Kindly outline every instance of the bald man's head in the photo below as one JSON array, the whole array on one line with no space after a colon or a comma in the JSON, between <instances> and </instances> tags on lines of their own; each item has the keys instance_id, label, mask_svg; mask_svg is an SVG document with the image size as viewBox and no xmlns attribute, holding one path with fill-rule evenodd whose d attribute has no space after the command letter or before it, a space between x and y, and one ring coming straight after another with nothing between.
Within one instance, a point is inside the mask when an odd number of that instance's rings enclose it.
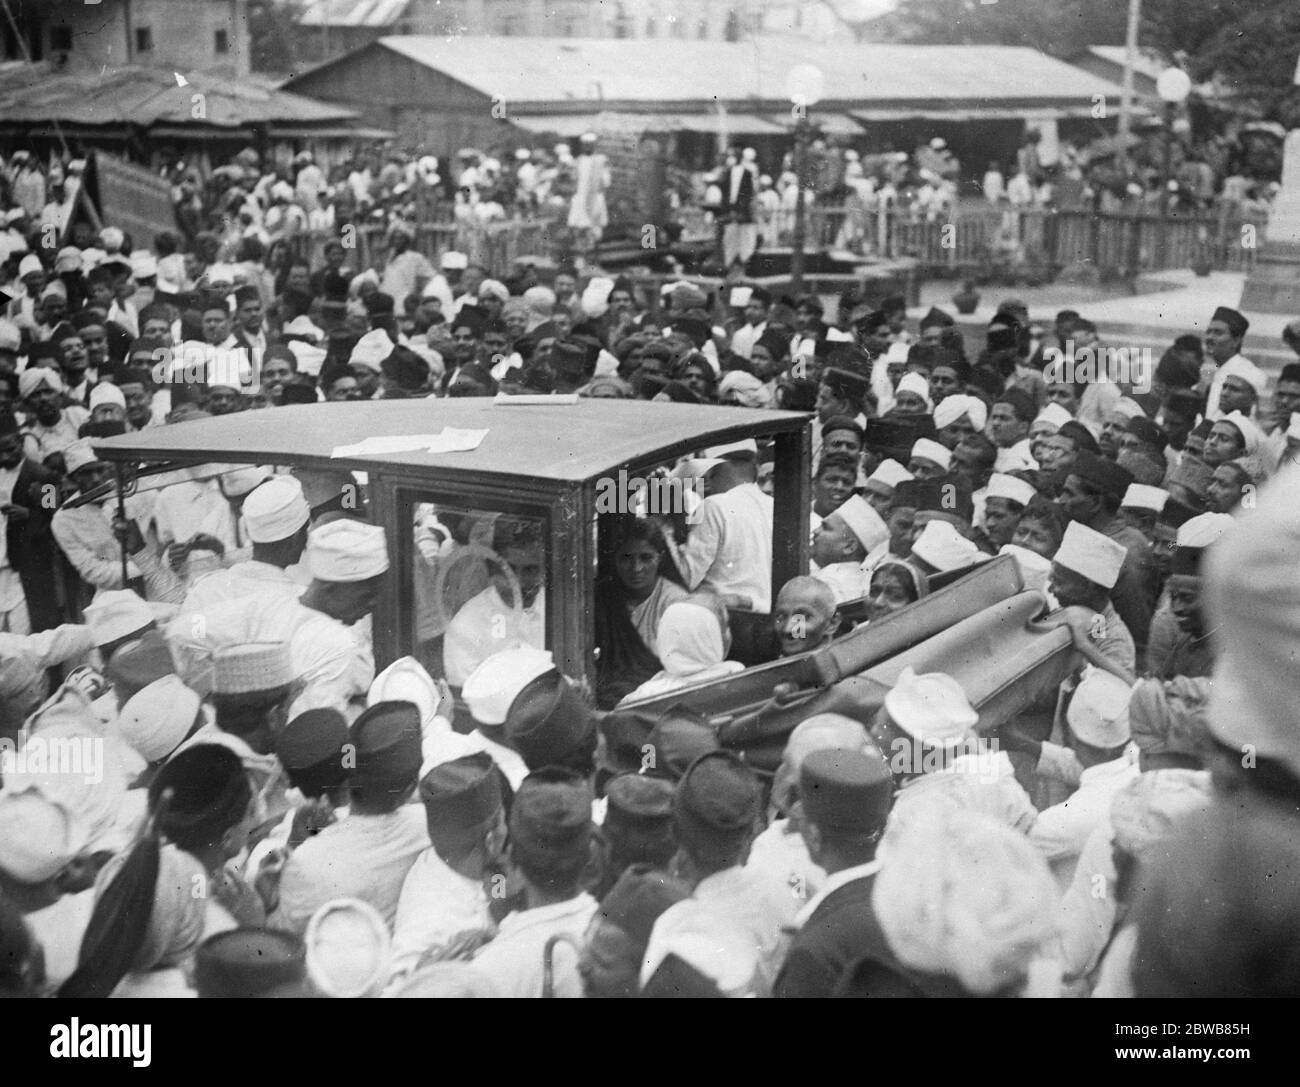
<instances>
[{"instance_id":1,"label":"bald man's head","mask_svg":"<svg viewBox=\"0 0 1300 1087\"><path fill-rule=\"evenodd\" d=\"M798 576L787 582L780 590L773 615L773 620L783 656L788 656L816 648L828 642L834 637L838 624L838 612L832 591L826 584L811 576Z\"/></svg>"}]
</instances>

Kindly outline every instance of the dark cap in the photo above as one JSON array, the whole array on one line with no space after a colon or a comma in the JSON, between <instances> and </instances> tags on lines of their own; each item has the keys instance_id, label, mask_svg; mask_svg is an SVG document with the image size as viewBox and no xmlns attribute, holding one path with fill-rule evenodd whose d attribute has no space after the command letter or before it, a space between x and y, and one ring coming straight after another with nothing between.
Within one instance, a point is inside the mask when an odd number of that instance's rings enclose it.
<instances>
[{"instance_id":1,"label":"dark cap","mask_svg":"<svg viewBox=\"0 0 1300 1087\"><path fill-rule=\"evenodd\" d=\"M407 390L416 390L426 386L430 375L429 364L413 350L403 345L397 345L381 363L381 371L383 375L397 384L399 388Z\"/></svg>"},{"instance_id":2,"label":"dark cap","mask_svg":"<svg viewBox=\"0 0 1300 1087\"><path fill-rule=\"evenodd\" d=\"M935 479L902 481L907 484L915 483L916 487L909 492L917 512L926 511L954 514L969 522L973 516L973 501L970 489L965 481L951 476L946 476Z\"/></svg>"},{"instance_id":3,"label":"dark cap","mask_svg":"<svg viewBox=\"0 0 1300 1087\"><path fill-rule=\"evenodd\" d=\"M1167 445L1167 439L1162 429L1148 418L1143 416L1130 419L1126 431L1145 443L1152 445L1163 451Z\"/></svg>"},{"instance_id":4,"label":"dark cap","mask_svg":"<svg viewBox=\"0 0 1300 1087\"><path fill-rule=\"evenodd\" d=\"M641 769L649 736L658 718L656 715L640 713L634 710L618 709L605 714L599 721L598 729L603 741L603 768L615 773L637 773Z\"/></svg>"},{"instance_id":5,"label":"dark cap","mask_svg":"<svg viewBox=\"0 0 1300 1087\"><path fill-rule=\"evenodd\" d=\"M1095 455L1100 453L1100 448L1095 438L1085 425L1072 418L1058 429L1058 434L1069 438L1073 440L1078 451L1090 453Z\"/></svg>"},{"instance_id":6,"label":"dark cap","mask_svg":"<svg viewBox=\"0 0 1300 1087\"><path fill-rule=\"evenodd\" d=\"M816 353L819 357L825 357L827 364L831 367L860 375L865 377L869 374L872 364L872 356L860 346L852 343L831 341L823 339L818 341L818 349Z\"/></svg>"},{"instance_id":7,"label":"dark cap","mask_svg":"<svg viewBox=\"0 0 1300 1087\"><path fill-rule=\"evenodd\" d=\"M187 847L193 835L216 830L223 831L238 824L248 808L253 796L247 773L239 756L227 746L211 743L199 743L179 751L164 763L149 786L149 807L156 813L159 831L183 847Z\"/></svg>"},{"instance_id":8,"label":"dark cap","mask_svg":"<svg viewBox=\"0 0 1300 1087\"><path fill-rule=\"evenodd\" d=\"M1171 577L1178 576L1196 578L1200 576L1202 562L1206 549L1198 547L1182 546L1177 546L1174 550L1171 561L1170 571Z\"/></svg>"},{"instance_id":9,"label":"dark cap","mask_svg":"<svg viewBox=\"0 0 1300 1087\"><path fill-rule=\"evenodd\" d=\"M509 830L512 849L522 852L526 860L540 869L575 859L578 853L587 849L593 829L591 814L592 797L586 780L579 774L556 767L548 767L529 774L520 785L514 797L509 819Z\"/></svg>"},{"instance_id":10,"label":"dark cap","mask_svg":"<svg viewBox=\"0 0 1300 1087\"><path fill-rule=\"evenodd\" d=\"M712 330L707 321L697 318L687 317L673 319L672 324L673 332L686 335L698 350L712 337Z\"/></svg>"},{"instance_id":11,"label":"dark cap","mask_svg":"<svg viewBox=\"0 0 1300 1087\"><path fill-rule=\"evenodd\" d=\"M996 397L995 403L1006 403L1011 406L1018 420L1025 422L1031 422L1035 418L1036 412L1033 400L1028 393L1017 387L1007 389Z\"/></svg>"},{"instance_id":12,"label":"dark cap","mask_svg":"<svg viewBox=\"0 0 1300 1087\"><path fill-rule=\"evenodd\" d=\"M1184 503L1179 501L1171 496L1166 501L1163 507L1157 516L1157 523L1173 528L1177 528L1198 514L1196 510Z\"/></svg>"},{"instance_id":13,"label":"dark cap","mask_svg":"<svg viewBox=\"0 0 1300 1087\"><path fill-rule=\"evenodd\" d=\"M353 723L350 730L350 739L356 750L356 765L349 782L354 789L392 794L401 792L414 783L422 761L420 713L413 703L398 701L384 701L367 708Z\"/></svg>"},{"instance_id":14,"label":"dark cap","mask_svg":"<svg viewBox=\"0 0 1300 1087\"><path fill-rule=\"evenodd\" d=\"M855 322L854 326L859 335L866 337L871 335L877 330L889 324L888 316L883 310L873 310Z\"/></svg>"},{"instance_id":15,"label":"dark cap","mask_svg":"<svg viewBox=\"0 0 1300 1087\"><path fill-rule=\"evenodd\" d=\"M923 493L921 485L924 481L914 479L902 480L895 485L890 504L891 508L917 508L923 497Z\"/></svg>"},{"instance_id":16,"label":"dark cap","mask_svg":"<svg viewBox=\"0 0 1300 1087\"><path fill-rule=\"evenodd\" d=\"M1222 322L1227 326L1234 337L1239 338L1244 336L1249 327L1249 320L1236 310L1225 306L1216 307L1211 320Z\"/></svg>"},{"instance_id":17,"label":"dark cap","mask_svg":"<svg viewBox=\"0 0 1300 1087\"><path fill-rule=\"evenodd\" d=\"M655 826L671 823L674 783L664 778L625 772L606 783L605 794L608 802L605 826L624 825L639 827Z\"/></svg>"},{"instance_id":18,"label":"dark cap","mask_svg":"<svg viewBox=\"0 0 1300 1087\"><path fill-rule=\"evenodd\" d=\"M1181 485L1201 499L1205 498L1214 470L1204 461L1186 454L1176 466L1169 471L1166 478L1166 486Z\"/></svg>"},{"instance_id":19,"label":"dark cap","mask_svg":"<svg viewBox=\"0 0 1300 1087\"><path fill-rule=\"evenodd\" d=\"M425 807L429 824L449 836L466 837L484 828L495 819L503 804L500 776L493 758L487 752L477 752L435 766L420 781L419 791L421 800Z\"/></svg>"},{"instance_id":20,"label":"dark cap","mask_svg":"<svg viewBox=\"0 0 1300 1087\"><path fill-rule=\"evenodd\" d=\"M588 350L581 344L567 339L555 343L551 348L550 361L553 368L559 373L569 376L579 376L585 374L589 367Z\"/></svg>"},{"instance_id":21,"label":"dark cap","mask_svg":"<svg viewBox=\"0 0 1300 1087\"><path fill-rule=\"evenodd\" d=\"M1132 474L1114 462L1094 454L1080 451L1069 468L1069 474L1078 478L1104 494L1110 494L1121 500L1133 480Z\"/></svg>"},{"instance_id":22,"label":"dark cap","mask_svg":"<svg viewBox=\"0 0 1300 1087\"><path fill-rule=\"evenodd\" d=\"M859 374L840 369L830 368L824 372L821 379L822 383L832 389L836 394L849 400L854 403L860 403L870 390L870 383L868 378Z\"/></svg>"},{"instance_id":23,"label":"dark cap","mask_svg":"<svg viewBox=\"0 0 1300 1087\"><path fill-rule=\"evenodd\" d=\"M936 307L932 307L920 321L919 328L923 330L930 327L954 327L955 319L944 311Z\"/></svg>"},{"instance_id":24,"label":"dark cap","mask_svg":"<svg viewBox=\"0 0 1300 1087\"><path fill-rule=\"evenodd\" d=\"M908 350L907 365L919 365L924 367L928 370L932 369L950 354L943 348L936 345L921 343L911 344Z\"/></svg>"},{"instance_id":25,"label":"dark cap","mask_svg":"<svg viewBox=\"0 0 1300 1087\"><path fill-rule=\"evenodd\" d=\"M362 302L369 317L387 315L393 315L395 311L395 299L389 294L377 291L366 297Z\"/></svg>"},{"instance_id":26,"label":"dark cap","mask_svg":"<svg viewBox=\"0 0 1300 1087\"><path fill-rule=\"evenodd\" d=\"M790 337L784 335L772 328L768 328L755 342L755 346L762 346L773 360L779 361L789 356L790 350Z\"/></svg>"},{"instance_id":27,"label":"dark cap","mask_svg":"<svg viewBox=\"0 0 1300 1087\"><path fill-rule=\"evenodd\" d=\"M318 400L316 389L310 385L300 382L289 382L282 387L281 394L281 403L286 406L294 404L316 404Z\"/></svg>"},{"instance_id":28,"label":"dark cap","mask_svg":"<svg viewBox=\"0 0 1300 1087\"><path fill-rule=\"evenodd\" d=\"M994 323L988 326L986 337L987 349L991 352L1014 349L1018 346L1019 338L1019 330L1017 325L1007 323L1008 315L1000 314L995 317Z\"/></svg>"},{"instance_id":29,"label":"dark cap","mask_svg":"<svg viewBox=\"0 0 1300 1087\"><path fill-rule=\"evenodd\" d=\"M704 718L680 707L675 707L662 715L647 738L652 763L647 769L676 781L681 779L690 765L703 754L720 749L717 735Z\"/></svg>"},{"instance_id":30,"label":"dark cap","mask_svg":"<svg viewBox=\"0 0 1300 1087\"><path fill-rule=\"evenodd\" d=\"M578 688L557 670L552 669L529 682L516 697L509 708L504 726L509 742L522 756L530 769L568 763L574 758L589 759L594 750L597 730L594 715Z\"/></svg>"},{"instance_id":31,"label":"dark cap","mask_svg":"<svg viewBox=\"0 0 1300 1087\"><path fill-rule=\"evenodd\" d=\"M600 912L605 920L617 926L643 948L647 945L656 920L671 906L689 897L689 889L665 873L648 865L638 864L626 869L606 894L600 905Z\"/></svg>"},{"instance_id":32,"label":"dark cap","mask_svg":"<svg viewBox=\"0 0 1300 1087\"><path fill-rule=\"evenodd\" d=\"M822 426L823 442L828 434L835 431L850 431L856 434L861 442L865 440L865 432L853 417L840 415L827 420Z\"/></svg>"},{"instance_id":33,"label":"dark cap","mask_svg":"<svg viewBox=\"0 0 1300 1087\"><path fill-rule=\"evenodd\" d=\"M798 297L795 307L796 311L800 309L808 309L816 313L820 316L824 311L824 305L821 300L817 295L809 294L805 294Z\"/></svg>"},{"instance_id":34,"label":"dark cap","mask_svg":"<svg viewBox=\"0 0 1300 1087\"><path fill-rule=\"evenodd\" d=\"M482 310L470 305L463 305L451 322L452 331L459 327L465 327L470 328L476 338L481 337L487 322L487 316Z\"/></svg>"},{"instance_id":35,"label":"dark cap","mask_svg":"<svg viewBox=\"0 0 1300 1087\"><path fill-rule=\"evenodd\" d=\"M690 765L678 786L673 805L675 822L698 834L738 835L752 827L760 811L761 793L758 782L752 770L731 751L717 750L702 755Z\"/></svg>"},{"instance_id":36,"label":"dark cap","mask_svg":"<svg viewBox=\"0 0 1300 1087\"><path fill-rule=\"evenodd\" d=\"M672 800L675 789L674 783L665 778L638 774L623 774L606 783L607 812L602 829L610 847L610 858L614 865L641 862L666 865L676 851L677 846L672 815Z\"/></svg>"},{"instance_id":37,"label":"dark cap","mask_svg":"<svg viewBox=\"0 0 1300 1087\"><path fill-rule=\"evenodd\" d=\"M317 795L322 792L346 784L348 775L344 757L344 750L349 741L349 731L345 717L336 709L323 707L308 710L293 718L274 739L275 753L284 767L292 784L308 795Z\"/></svg>"},{"instance_id":38,"label":"dark cap","mask_svg":"<svg viewBox=\"0 0 1300 1087\"><path fill-rule=\"evenodd\" d=\"M858 750L831 748L812 752L803 761L800 771L800 795L807 820L829 832L873 833L883 828L892 805L893 783L891 770L880 752L871 755Z\"/></svg>"},{"instance_id":39,"label":"dark cap","mask_svg":"<svg viewBox=\"0 0 1300 1087\"><path fill-rule=\"evenodd\" d=\"M933 437L936 433L932 414L888 419L876 417L867 420L864 437L866 447L876 453L888 456L905 464L909 458L911 448L918 439Z\"/></svg>"},{"instance_id":40,"label":"dark cap","mask_svg":"<svg viewBox=\"0 0 1300 1087\"><path fill-rule=\"evenodd\" d=\"M1278 382L1300 383L1300 362L1295 363L1289 363L1283 366L1279 375Z\"/></svg>"},{"instance_id":41,"label":"dark cap","mask_svg":"<svg viewBox=\"0 0 1300 1087\"><path fill-rule=\"evenodd\" d=\"M258 997L283 986L303 983L306 977L306 950L301 938L288 932L262 928L238 928L209 937L200 944L195 954L195 980L199 998L247 998Z\"/></svg>"}]
</instances>

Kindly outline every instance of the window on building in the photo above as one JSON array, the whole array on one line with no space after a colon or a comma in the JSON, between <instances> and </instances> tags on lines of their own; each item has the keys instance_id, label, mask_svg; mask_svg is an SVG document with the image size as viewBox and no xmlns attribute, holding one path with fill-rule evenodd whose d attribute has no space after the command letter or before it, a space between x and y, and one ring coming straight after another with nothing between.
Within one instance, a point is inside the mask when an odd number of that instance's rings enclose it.
<instances>
[{"instance_id":1,"label":"window on building","mask_svg":"<svg viewBox=\"0 0 1300 1087\"><path fill-rule=\"evenodd\" d=\"M73 37L71 28L66 26L55 26L50 29L50 47L53 52L67 52L73 49Z\"/></svg>"},{"instance_id":2,"label":"window on building","mask_svg":"<svg viewBox=\"0 0 1300 1087\"><path fill-rule=\"evenodd\" d=\"M656 21L652 16L646 19L645 36L647 38L652 38L656 37Z\"/></svg>"},{"instance_id":3,"label":"window on building","mask_svg":"<svg viewBox=\"0 0 1300 1087\"><path fill-rule=\"evenodd\" d=\"M739 41L741 37L741 21L737 12L733 9L728 14L724 34L725 41L734 42Z\"/></svg>"},{"instance_id":4,"label":"window on building","mask_svg":"<svg viewBox=\"0 0 1300 1087\"><path fill-rule=\"evenodd\" d=\"M216 29L214 33L214 49L217 54L225 54L229 52L229 35L227 29Z\"/></svg>"},{"instance_id":5,"label":"window on building","mask_svg":"<svg viewBox=\"0 0 1300 1087\"><path fill-rule=\"evenodd\" d=\"M146 53L153 51L153 41L151 28L147 27L137 27L135 30L135 49L137 53Z\"/></svg>"},{"instance_id":6,"label":"window on building","mask_svg":"<svg viewBox=\"0 0 1300 1087\"><path fill-rule=\"evenodd\" d=\"M703 40L708 38L709 28L708 19L701 19L698 24L697 31L697 38Z\"/></svg>"}]
</instances>

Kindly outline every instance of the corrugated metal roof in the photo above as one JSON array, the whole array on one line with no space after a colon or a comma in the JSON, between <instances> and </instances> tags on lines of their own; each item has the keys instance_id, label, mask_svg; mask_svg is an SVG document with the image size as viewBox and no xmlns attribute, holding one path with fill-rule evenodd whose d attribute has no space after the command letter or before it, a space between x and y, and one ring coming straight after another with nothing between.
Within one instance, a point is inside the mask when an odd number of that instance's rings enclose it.
<instances>
[{"instance_id":1,"label":"corrugated metal roof","mask_svg":"<svg viewBox=\"0 0 1300 1087\"><path fill-rule=\"evenodd\" d=\"M489 97L500 96L506 103L613 102L759 102L771 105L788 101L787 76L796 65L815 64L825 76L824 104L844 109L866 104L961 103L1091 103L1093 95L1118 98L1119 85L1030 48L984 45L819 44L796 38L771 37L740 43L706 41L487 37L386 36L377 45L441 72ZM318 74L334 65L354 63L355 53L312 70ZM285 84L290 87L313 72Z\"/></svg>"},{"instance_id":2,"label":"corrugated metal roof","mask_svg":"<svg viewBox=\"0 0 1300 1087\"><path fill-rule=\"evenodd\" d=\"M766 118L729 113L724 119L715 113L687 114L673 114L653 113L633 115L606 112L602 113L557 113L510 117L512 123L529 131L575 138L589 131L607 133L616 131L645 132L668 132L681 131L713 134L744 135L782 135L787 130ZM862 131L855 125L854 132Z\"/></svg>"},{"instance_id":3,"label":"corrugated metal roof","mask_svg":"<svg viewBox=\"0 0 1300 1087\"><path fill-rule=\"evenodd\" d=\"M303 13L298 22L303 27L361 27L380 28L391 27L405 12L410 0L316 0Z\"/></svg>"},{"instance_id":4,"label":"corrugated metal roof","mask_svg":"<svg viewBox=\"0 0 1300 1087\"><path fill-rule=\"evenodd\" d=\"M192 127L197 124L226 128L258 123L338 123L356 118L355 111L265 86L257 80L231 80L199 74L187 75L188 86L180 87L171 71L130 66L90 74L61 73L45 62L0 71L0 118L7 123L59 122L86 125L129 124L147 128L159 124ZM195 94L203 94L204 117L195 117Z\"/></svg>"}]
</instances>

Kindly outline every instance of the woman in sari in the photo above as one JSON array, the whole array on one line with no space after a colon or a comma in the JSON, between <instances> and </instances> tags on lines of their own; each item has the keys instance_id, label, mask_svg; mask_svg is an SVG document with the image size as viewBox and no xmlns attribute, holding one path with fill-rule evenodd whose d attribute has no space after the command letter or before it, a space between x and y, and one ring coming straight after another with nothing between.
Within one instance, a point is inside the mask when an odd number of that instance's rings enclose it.
<instances>
[{"instance_id":1,"label":"woman in sari","mask_svg":"<svg viewBox=\"0 0 1300 1087\"><path fill-rule=\"evenodd\" d=\"M887 559L876 567L871 577L869 598L869 612L872 621L882 619L929 594L928 580L925 575L903 560Z\"/></svg>"},{"instance_id":2,"label":"woman in sari","mask_svg":"<svg viewBox=\"0 0 1300 1087\"><path fill-rule=\"evenodd\" d=\"M658 522L628 517L612 553L611 569L602 574L597 584L596 643L599 653L597 664L597 705L604 710L613 707L627 694L662 669L656 652L658 624L665 610L688 595L668 554Z\"/></svg>"},{"instance_id":3,"label":"woman in sari","mask_svg":"<svg viewBox=\"0 0 1300 1087\"><path fill-rule=\"evenodd\" d=\"M741 663L724 659L731 645L725 606L718 597L707 594L693 594L687 598L671 604L664 611L657 630L657 651L664 667L626 696L621 704L657 697L673 691L744 670Z\"/></svg>"}]
</instances>

